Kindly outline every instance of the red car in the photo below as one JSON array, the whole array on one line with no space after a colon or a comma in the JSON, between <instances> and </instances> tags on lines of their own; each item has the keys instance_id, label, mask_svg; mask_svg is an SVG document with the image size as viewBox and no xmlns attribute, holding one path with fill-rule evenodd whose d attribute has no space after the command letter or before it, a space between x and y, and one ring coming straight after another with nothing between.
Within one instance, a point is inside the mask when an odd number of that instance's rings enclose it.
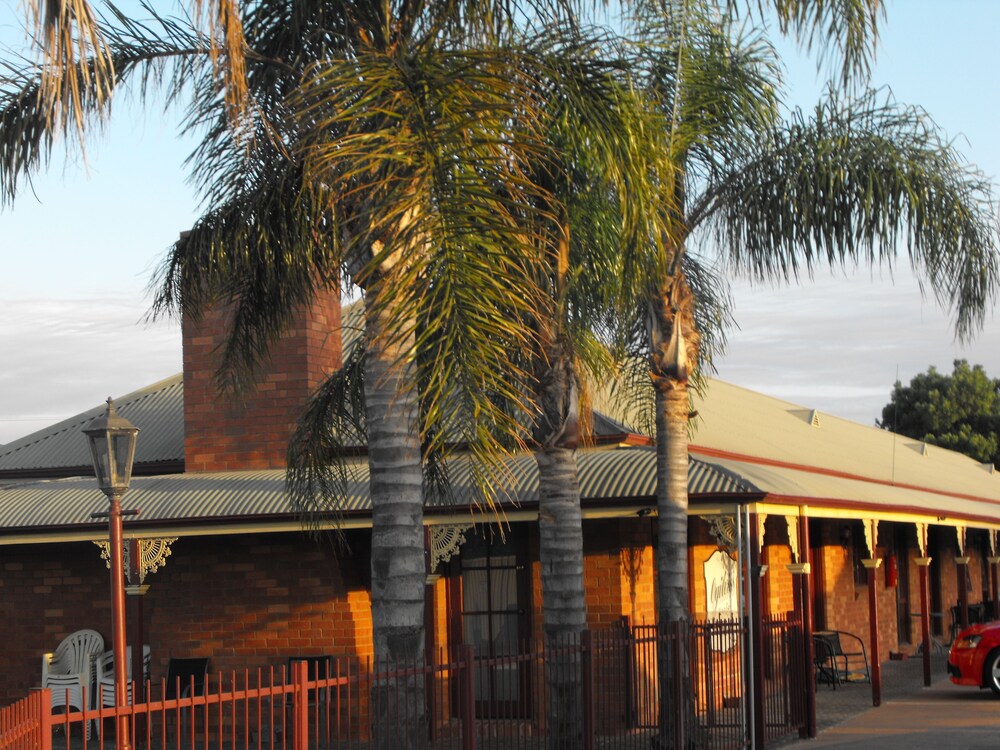
<instances>
[{"instance_id":1,"label":"red car","mask_svg":"<svg viewBox=\"0 0 1000 750\"><path fill-rule=\"evenodd\" d=\"M982 688L989 688L1000 697L1000 621L972 625L961 631L951 646L948 663L948 675L954 684L976 686Z\"/></svg>"}]
</instances>

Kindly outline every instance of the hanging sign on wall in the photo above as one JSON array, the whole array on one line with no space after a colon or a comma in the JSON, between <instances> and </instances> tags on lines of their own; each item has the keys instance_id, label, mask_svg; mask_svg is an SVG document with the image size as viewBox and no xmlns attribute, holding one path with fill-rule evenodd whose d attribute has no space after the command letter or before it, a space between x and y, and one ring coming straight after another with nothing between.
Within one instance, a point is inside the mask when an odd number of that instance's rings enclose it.
<instances>
[{"instance_id":1,"label":"hanging sign on wall","mask_svg":"<svg viewBox=\"0 0 1000 750\"><path fill-rule=\"evenodd\" d=\"M726 628L720 633L720 637L711 639L711 648L716 651L728 651L736 645L736 636L739 604L738 591L739 582L737 561L723 550L716 550L703 565L706 587L706 610L708 622L719 621L734 622L733 628Z\"/></svg>"}]
</instances>

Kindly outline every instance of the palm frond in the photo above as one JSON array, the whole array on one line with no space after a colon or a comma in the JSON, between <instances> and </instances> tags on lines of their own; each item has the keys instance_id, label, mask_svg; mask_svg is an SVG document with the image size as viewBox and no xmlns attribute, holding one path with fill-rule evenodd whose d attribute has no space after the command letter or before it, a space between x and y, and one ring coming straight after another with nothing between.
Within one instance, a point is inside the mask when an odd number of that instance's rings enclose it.
<instances>
[{"instance_id":1,"label":"palm frond","mask_svg":"<svg viewBox=\"0 0 1000 750\"><path fill-rule=\"evenodd\" d=\"M771 129L778 121L782 78L776 52L766 36L758 29L744 30L723 17L714 16L702 8L700 13L690 8L685 12L683 33L664 29L661 21L644 30L636 53L642 88L657 102L670 135L670 160L683 169L687 191L697 193L699 186L728 161L739 156L735 152L758 132Z\"/></svg>"},{"instance_id":2,"label":"palm frond","mask_svg":"<svg viewBox=\"0 0 1000 750\"><path fill-rule=\"evenodd\" d=\"M298 423L289 444L287 456L286 486L291 504L309 527L315 529L331 524L338 528L349 496L350 482L356 479L345 459L359 447L367 444L364 416L364 348L359 346L351 351L341 369L331 375L310 400Z\"/></svg>"},{"instance_id":3,"label":"palm frond","mask_svg":"<svg viewBox=\"0 0 1000 750\"><path fill-rule=\"evenodd\" d=\"M259 363L297 310L309 302L318 290L339 284L339 249L330 218L312 193L302 187L300 173L290 164L284 171L275 170L252 191L236 196L228 203L207 214L177 241L151 283L154 294L153 315L182 314L197 317L210 306L221 305L227 309L226 341L223 345L219 371L220 384L238 391L251 383Z\"/></svg>"},{"instance_id":4,"label":"palm frond","mask_svg":"<svg viewBox=\"0 0 1000 750\"><path fill-rule=\"evenodd\" d=\"M817 65L840 65L839 77L842 83L862 82L868 79L879 39L879 24L885 17L886 8L883 0L725 0L729 12L738 16L747 11L754 22L761 22L766 18L765 10L776 12L780 33L792 37L808 51L817 50Z\"/></svg>"},{"instance_id":5,"label":"palm frond","mask_svg":"<svg viewBox=\"0 0 1000 750\"><path fill-rule=\"evenodd\" d=\"M95 112L101 115L107 115L106 105L115 86L116 67L89 0L34 0L27 5L33 17L34 34L42 53L39 79L37 105L43 115L46 127L64 132L75 132L82 143L86 126Z\"/></svg>"},{"instance_id":6,"label":"palm frond","mask_svg":"<svg viewBox=\"0 0 1000 750\"><path fill-rule=\"evenodd\" d=\"M1000 264L997 252L997 215L989 181L965 162L951 143L945 141L923 110L900 106L871 92L860 100L843 100L833 95L818 106L810 119L799 111L786 127L758 139L751 158L733 166L731 175L705 195L716 240L735 267L755 278L793 279L821 264L859 263L891 266L899 248L904 248L915 271L926 280L941 304L952 311L958 335L965 339L981 324L997 292Z\"/></svg>"},{"instance_id":7,"label":"palm frond","mask_svg":"<svg viewBox=\"0 0 1000 750\"><path fill-rule=\"evenodd\" d=\"M426 54L402 60L373 52L349 64L330 64L317 69L295 104L311 135L301 146L307 173L329 188L342 221L343 253L361 287L376 279L395 290L387 337L415 334L421 365L422 435L432 451L440 447L446 433L429 429L432 424L448 424L478 462L506 452L497 434L517 435L519 427L497 403L511 401L528 411L524 390L515 385L526 376L511 368L510 350L528 345L528 335L518 323L533 307L532 264L537 263L537 227L545 224L527 218L541 202L523 166L533 156L543 157L537 137L513 137L511 128L532 120L512 102L531 101L520 93L527 82L511 57L477 52Z\"/></svg>"},{"instance_id":8,"label":"palm frond","mask_svg":"<svg viewBox=\"0 0 1000 750\"><path fill-rule=\"evenodd\" d=\"M45 90L47 72L28 60L7 60L2 63L4 72L0 82L0 202L11 203L22 181L48 165L60 136L73 134L81 127L100 129L111 105L112 94L126 90L144 102L156 94L164 94L168 105L207 61L207 50L183 23L157 16L147 24L127 18L112 7L112 17L95 22L102 36L104 53L116 73L110 83L101 79L102 60L93 56L75 62L73 70L62 71L65 76L73 76L71 99L66 105L72 108L72 117L52 117L51 103Z\"/></svg>"}]
</instances>

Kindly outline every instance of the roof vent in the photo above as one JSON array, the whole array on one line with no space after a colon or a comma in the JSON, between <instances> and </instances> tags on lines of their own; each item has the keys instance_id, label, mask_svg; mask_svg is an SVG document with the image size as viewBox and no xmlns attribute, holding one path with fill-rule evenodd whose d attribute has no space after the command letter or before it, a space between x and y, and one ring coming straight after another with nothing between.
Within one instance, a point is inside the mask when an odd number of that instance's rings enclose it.
<instances>
[{"instance_id":1,"label":"roof vent","mask_svg":"<svg viewBox=\"0 0 1000 750\"><path fill-rule=\"evenodd\" d=\"M992 462L985 462L980 464L983 469L988 473L992 475L992 474L996 473L996 468Z\"/></svg>"},{"instance_id":2,"label":"roof vent","mask_svg":"<svg viewBox=\"0 0 1000 750\"><path fill-rule=\"evenodd\" d=\"M922 442L917 443L907 443L907 447L911 448L913 450L917 453L922 456L926 456L929 452L929 448L927 444Z\"/></svg>"},{"instance_id":3,"label":"roof vent","mask_svg":"<svg viewBox=\"0 0 1000 750\"><path fill-rule=\"evenodd\" d=\"M794 409L789 412L813 427L819 428L821 426L818 411L814 409Z\"/></svg>"}]
</instances>

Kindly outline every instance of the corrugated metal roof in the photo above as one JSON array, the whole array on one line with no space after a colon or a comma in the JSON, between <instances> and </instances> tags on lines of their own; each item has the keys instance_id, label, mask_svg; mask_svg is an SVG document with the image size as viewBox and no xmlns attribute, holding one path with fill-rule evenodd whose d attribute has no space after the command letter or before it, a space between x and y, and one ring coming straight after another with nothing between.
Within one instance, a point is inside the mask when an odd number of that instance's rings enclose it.
<instances>
[{"instance_id":1,"label":"corrugated metal roof","mask_svg":"<svg viewBox=\"0 0 1000 750\"><path fill-rule=\"evenodd\" d=\"M691 441L693 454L714 462L716 458L749 459L759 463L803 469L800 474L812 473L844 476L883 486L909 487L940 494L942 499L950 495L964 495L989 502L1000 502L1000 475L971 458L956 452L933 446L880 429L863 425L797 405L718 380L710 380L703 397L695 397L694 408L698 413ZM739 474L751 477L739 467ZM1000 521L1000 508L994 513ZM777 493L777 488L763 487Z\"/></svg>"},{"instance_id":2,"label":"corrugated metal roof","mask_svg":"<svg viewBox=\"0 0 1000 750\"><path fill-rule=\"evenodd\" d=\"M717 380L709 380L704 394L693 399L697 416L692 439L692 463L688 481L691 494L718 495L768 493L783 502L803 501L815 508L855 507L871 511L907 508L932 518L943 514L1000 523L1000 474L960 454L824 414ZM282 471L137 478L127 500L143 510L143 521L256 518L271 514L289 517ZM102 508L101 496L90 479L0 488L0 529L88 523L91 510ZM183 378L178 375L116 400L120 412L142 429L137 448L137 464L183 460ZM655 484L655 455L650 447L580 451L580 485L587 502L598 503L652 496ZM0 448L0 483L30 472L91 466L81 429L105 407L101 406ZM648 420L640 399L629 402L599 386L593 395L597 432L612 435L635 431ZM504 502L530 504L537 501L537 474L532 456L526 454L508 462L508 490L498 490ZM346 349L355 345L363 330L363 304L356 303L343 309L343 333ZM367 466L361 460L347 511L367 512ZM453 467L455 504L471 503L467 466L460 462Z\"/></svg>"},{"instance_id":3,"label":"corrugated metal roof","mask_svg":"<svg viewBox=\"0 0 1000 750\"><path fill-rule=\"evenodd\" d=\"M264 527L278 518L294 519L285 490L285 478L283 470L168 475L134 478L122 506L139 509L139 515L126 523L131 529L153 529L165 523L193 523L205 527L237 521L256 522ZM20 532L46 528L57 534L78 527L98 528L103 522L92 518L92 513L106 510L107 502L92 478L71 478L0 487L0 537L11 543ZM655 487L655 451L647 447L585 449L578 453L583 502L589 507L616 507L624 499L649 501ZM757 488L726 471L694 459L689 472L691 494L730 494L757 495ZM499 499L506 508L537 504L538 480L537 469L533 456L524 453L507 463L513 482ZM367 516L370 510L367 461L360 460L350 463L352 479L343 513ZM468 461L458 460L454 463L451 506L465 508L476 501L468 477Z\"/></svg>"},{"instance_id":4,"label":"corrugated metal roof","mask_svg":"<svg viewBox=\"0 0 1000 750\"><path fill-rule=\"evenodd\" d=\"M136 448L135 464L183 460L183 390L182 375L177 375L116 399L115 404L118 413L140 428L141 432ZM87 442L81 431L91 420L105 411L103 403L94 408L8 444L0 449L0 471L17 471L44 470L68 467L90 467L92 463Z\"/></svg>"},{"instance_id":5,"label":"corrugated metal roof","mask_svg":"<svg viewBox=\"0 0 1000 750\"><path fill-rule=\"evenodd\" d=\"M933 491L891 485L782 466L714 457L711 462L721 470L727 470L766 490L768 502L807 504L814 515L831 515L834 509L852 511L854 515L887 516L894 514L908 517L923 516L926 521L951 524L960 521L976 522L988 527L1000 527L1000 497L988 498L958 497Z\"/></svg>"}]
</instances>

